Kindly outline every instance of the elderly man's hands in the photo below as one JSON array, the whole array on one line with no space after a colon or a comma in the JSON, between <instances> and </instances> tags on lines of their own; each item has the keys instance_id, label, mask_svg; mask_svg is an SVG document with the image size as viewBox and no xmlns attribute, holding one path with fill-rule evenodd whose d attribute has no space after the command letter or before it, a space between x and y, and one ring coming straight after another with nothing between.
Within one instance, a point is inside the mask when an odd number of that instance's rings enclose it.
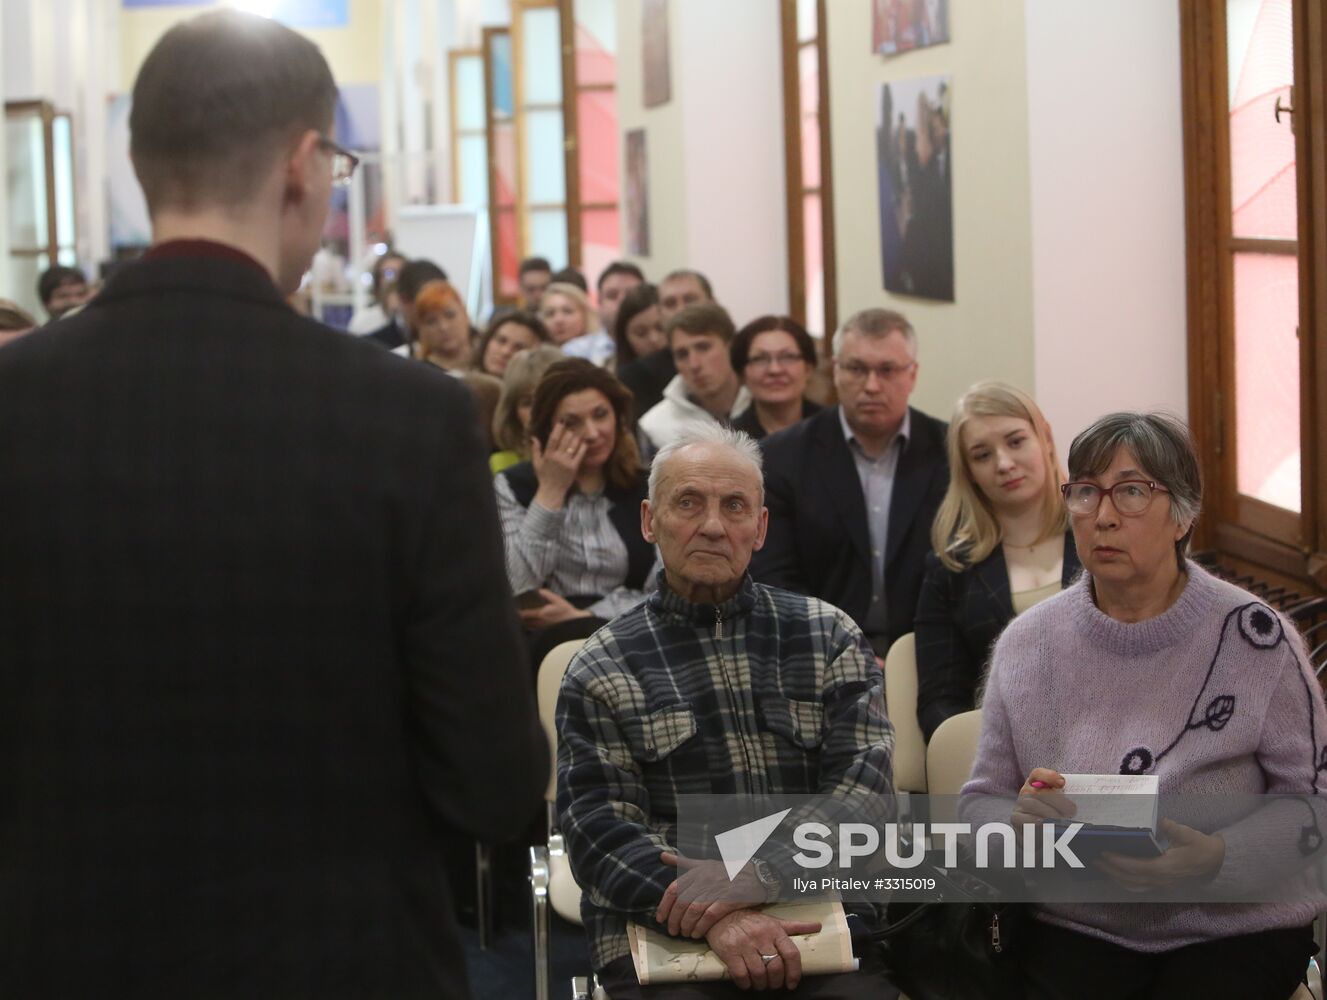
<instances>
[{"instance_id":1,"label":"elderly man's hands","mask_svg":"<svg viewBox=\"0 0 1327 1000\"><path fill-rule=\"evenodd\" d=\"M656 920L661 924L666 924L669 935L699 939L705 937L718 921L731 913L766 902L765 888L758 879L752 865L746 865L734 880L729 880L725 867L721 861L692 861L664 851L660 856L664 864L682 870L665 892L656 911Z\"/></svg>"},{"instance_id":2,"label":"elderly man's hands","mask_svg":"<svg viewBox=\"0 0 1327 1000\"><path fill-rule=\"evenodd\" d=\"M1224 861L1225 841L1218 835L1210 835L1168 819L1161 822L1160 831L1170 843L1167 849L1160 857L1138 858L1105 852L1095 864L1126 890L1139 893L1170 888L1185 882L1209 880L1220 870Z\"/></svg>"},{"instance_id":3,"label":"elderly man's hands","mask_svg":"<svg viewBox=\"0 0 1327 1000\"><path fill-rule=\"evenodd\" d=\"M784 920L767 914L743 908L722 918L705 935L709 946L724 963L733 982L741 989L795 989L802 976L800 954L790 935L810 934L819 931L821 926L818 922Z\"/></svg>"}]
</instances>

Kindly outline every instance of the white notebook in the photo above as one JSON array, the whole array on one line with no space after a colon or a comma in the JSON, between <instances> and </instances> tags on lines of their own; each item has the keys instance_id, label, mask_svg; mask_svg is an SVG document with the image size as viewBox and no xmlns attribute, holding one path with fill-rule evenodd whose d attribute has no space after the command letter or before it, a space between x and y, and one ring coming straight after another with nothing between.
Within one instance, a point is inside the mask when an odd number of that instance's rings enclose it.
<instances>
[{"instance_id":1,"label":"white notebook","mask_svg":"<svg viewBox=\"0 0 1327 1000\"><path fill-rule=\"evenodd\" d=\"M1157 822L1158 777L1154 775L1064 774L1065 786L1061 791L1065 796L1073 801L1078 810L1071 821L1094 825L1144 829L1155 833Z\"/></svg>"},{"instance_id":2,"label":"white notebook","mask_svg":"<svg viewBox=\"0 0 1327 1000\"><path fill-rule=\"evenodd\" d=\"M629 922L628 929L632 957L639 983L644 986L661 983L717 981L729 978L727 968L703 939L672 937L665 933ZM820 975L854 971L858 961L853 957L851 937L842 904L836 900L823 902L775 904L762 908L762 912L787 920L820 922L822 930L812 935L795 935L791 939L801 954L803 975Z\"/></svg>"}]
</instances>

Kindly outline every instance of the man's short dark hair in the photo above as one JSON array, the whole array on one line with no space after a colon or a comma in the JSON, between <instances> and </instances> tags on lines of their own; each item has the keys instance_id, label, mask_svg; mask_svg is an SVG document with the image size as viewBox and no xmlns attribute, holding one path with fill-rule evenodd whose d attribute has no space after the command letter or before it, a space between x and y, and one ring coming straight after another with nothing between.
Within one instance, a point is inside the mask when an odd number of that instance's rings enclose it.
<instances>
[{"instance_id":1,"label":"man's short dark hair","mask_svg":"<svg viewBox=\"0 0 1327 1000\"><path fill-rule=\"evenodd\" d=\"M714 296L711 284L705 275L694 269L677 269L666 275L660 283L660 287L667 282L690 277L697 281L708 298L713 300Z\"/></svg>"},{"instance_id":2,"label":"man's short dark hair","mask_svg":"<svg viewBox=\"0 0 1327 1000\"><path fill-rule=\"evenodd\" d=\"M431 281L447 281L447 275L438 265L427 259L410 260L401 268L397 278L397 292L400 299L406 302L413 302L422 288Z\"/></svg>"},{"instance_id":3,"label":"man's short dark hair","mask_svg":"<svg viewBox=\"0 0 1327 1000\"><path fill-rule=\"evenodd\" d=\"M629 275L641 282L645 281L644 274L638 266L628 261L614 261L603 270L597 279L596 290L601 292L607 279L615 275Z\"/></svg>"},{"instance_id":4,"label":"man's short dark hair","mask_svg":"<svg viewBox=\"0 0 1327 1000\"><path fill-rule=\"evenodd\" d=\"M37 290L43 306L47 306L57 289L68 284L87 284L86 276L77 268L61 265L56 265L49 268L40 275L38 282Z\"/></svg>"},{"instance_id":5,"label":"man's short dark hair","mask_svg":"<svg viewBox=\"0 0 1327 1000\"><path fill-rule=\"evenodd\" d=\"M562 283L571 284L588 294L588 284L584 274L574 267L568 267L558 271L552 275L551 284Z\"/></svg>"},{"instance_id":6,"label":"man's short dark hair","mask_svg":"<svg viewBox=\"0 0 1327 1000\"><path fill-rule=\"evenodd\" d=\"M729 314L723 307L713 303L699 303L683 308L671 316L663 325L671 346L672 333L678 329L693 335L716 334L727 344L731 343L735 335L735 326Z\"/></svg>"},{"instance_id":7,"label":"man's short dark hair","mask_svg":"<svg viewBox=\"0 0 1327 1000\"><path fill-rule=\"evenodd\" d=\"M130 118L131 156L151 212L174 206L188 210L207 205L240 203L252 196L285 146L306 130L326 131L332 126L337 89L326 60L314 44L273 19L224 9L194 18L170 28L147 56L134 85Z\"/></svg>"},{"instance_id":8,"label":"man's short dark hair","mask_svg":"<svg viewBox=\"0 0 1327 1000\"><path fill-rule=\"evenodd\" d=\"M552 273L552 269L548 259L541 257L530 257L521 261L518 270L518 277L533 271L540 271Z\"/></svg>"}]
</instances>

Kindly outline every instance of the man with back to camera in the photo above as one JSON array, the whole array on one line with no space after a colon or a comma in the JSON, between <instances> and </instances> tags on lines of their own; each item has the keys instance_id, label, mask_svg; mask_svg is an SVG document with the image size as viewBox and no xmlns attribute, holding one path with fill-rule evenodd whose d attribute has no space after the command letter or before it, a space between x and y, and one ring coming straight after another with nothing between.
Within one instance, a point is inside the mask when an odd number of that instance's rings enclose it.
<instances>
[{"instance_id":1,"label":"man with back to camera","mask_svg":"<svg viewBox=\"0 0 1327 1000\"><path fill-rule=\"evenodd\" d=\"M729 423L750 406L750 393L732 368L729 346L735 335L734 324L725 309L711 302L687 307L671 316L663 325L678 373L665 389L664 398L640 418L639 427L653 450L658 450L677 438L689 427L697 423Z\"/></svg>"},{"instance_id":2,"label":"man with back to camera","mask_svg":"<svg viewBox=\"0 0 1327 1000\"><path fill-rule=\"evenodd\" d=\"M618 371L619 378L633 391L635 399L634 409L638 418L662 400L664 391L677 373L671 349L666 348L636 359ZM659 284L659 305L661 322L666 326L668 319L687 306L715 302L712 287L708 279L697 270L681 269L669 273Z\"/></svg>"},{"instance_id":3,"label":"man with back to camera","mask_svg":"<svg viewBox=\"0 0 1327 1000\"><path fill-rule=\"evenodd\" d=\"M754 559L752 573L758 581L820 597L851 614L882 658L893 640L912 630L932 523L949 481L945 444L946 424L907 405L918 375L916 334L902 314L878 308L863 310L848 318L834 337L834 382L840 403L763 440L770 524L767 546Z\"/></svg>"},{"instance_id":4,"label":"man with back to camera","mask_svg":"<svg viewBox=\"0 0 1327 1000\"><path fill-rule=\"evenodd\" d=\"M172 27L146 58L134 87L130 152L153 218L154 244L141 261L124 267L82 314L0 350L0 450L5 468L0 584L0 996L466 997L464 961L454 928L439 836L452 828L490 839L520 831L539 801L548 766L505 574L491 483L467 390L449 377L294 315L285 303L318 246L334 182L348 178L355 164L330 135L337 89L318 48L274 20L223 10Z\"/></svg>"}]
</instances>

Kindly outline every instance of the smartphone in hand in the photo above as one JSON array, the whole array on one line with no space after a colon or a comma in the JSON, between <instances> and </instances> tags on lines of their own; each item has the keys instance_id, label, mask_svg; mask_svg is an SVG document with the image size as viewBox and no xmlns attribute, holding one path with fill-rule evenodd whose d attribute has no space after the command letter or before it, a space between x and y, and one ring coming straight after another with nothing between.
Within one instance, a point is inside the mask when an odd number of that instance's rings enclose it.
<instances>
[{"instance_id":1,"label":"smartphone in hand","mask_svg":"<svg viewBox=\"0 0 1327 1000\"><path fill-rule=\"evenodd\" d=\"M532 610L548 603L547 599L541 594L539 590L535 589L525 591L514 596L518 610Z\"/></svg>"}]
</instances>

